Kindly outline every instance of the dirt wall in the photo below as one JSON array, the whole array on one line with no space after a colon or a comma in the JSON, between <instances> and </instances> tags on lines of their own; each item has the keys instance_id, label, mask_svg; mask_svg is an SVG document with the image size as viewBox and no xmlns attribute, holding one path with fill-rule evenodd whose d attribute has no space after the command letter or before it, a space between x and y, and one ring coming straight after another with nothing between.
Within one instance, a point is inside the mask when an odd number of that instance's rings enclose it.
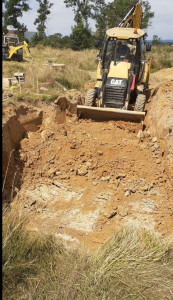
<instances>
[{"instance_id":1,"label":"dirt wall","mask_svg":"<svg viewBox=\"0 0 173 300\"><path fill-rule=\"evenodd\" d=\"M2 157L3 161L2 168L2 174L3 196L3 200L8 202L12 200L15 192L13 189L20 186L20 181L22 170L22 164L18 150L19 150L20 141L27 136L27 131L34 131L38 130L38 126L42 123L42 111L32 106L28 106L26 104L22 105L15 106L11 105L7 106L3 109L2 140Z\"/></svg>"},{"instance_id":2,"label":"dirt wall","mask_svg":"<svg viewBox=\"0 0 173 300\"><path fill-rule=\"evenodd\" d=\"M171 80L164 82L166 79L166 75L164 78L165 69L164 72L159 71L152 76L151 82L152 92L152 96L149 101L147 108L148 112L146 117L145 122L147 126L153 134L157 137L161 148L162 154L165 159L165 165L166 171L173 186L173 80ZM170 78L172 73L172 79L173 77L173 68L167 69L167 73L168 79Z\"/></svg>"}]
</instances>

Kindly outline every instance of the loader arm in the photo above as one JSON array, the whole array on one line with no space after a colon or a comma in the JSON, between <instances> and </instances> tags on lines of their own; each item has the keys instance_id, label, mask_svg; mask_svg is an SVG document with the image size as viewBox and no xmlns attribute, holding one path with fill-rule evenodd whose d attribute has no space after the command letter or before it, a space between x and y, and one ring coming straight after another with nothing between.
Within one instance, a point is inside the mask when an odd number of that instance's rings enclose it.
<instances>
[{"instance_id":1,"label":"loader arm","mask_svg":"<svg viewBox=\"0 0 173 300\"><path fill-rule=\"evenodd\" d=\"M9 46L9 58L8 56L9 60L15 53L16 55L18 50L23 48L24 49L27 56L31 58L30 50L29 49L28 44L24 41L22 45L17 46L13 47L15 46Z\"/></svg>"},{"instance_id":2,"label":"loader arm","mask_svg":"<svg viewBox=\"0 0 173 300\"><path fill-rule=\"evenodd\" d=\"M27 41L22 42L24 43L24 49L27 56L31 58L33 56L31 56L29 47L27 43L25 42Z\"/></svg>"},{"instance_id":3,"label":"loader arm","mask_svg":"<svg viewBox=\"0 0 173 300\"><path fill-rule=\"evenodd\" d=\"M127 14L119 24L118 27L119 27L126 28L124 27L133 28L141 28L142 16L142 8L140 3L135 3L137 4L134 4Z\"/></svg>"}]
</instances>

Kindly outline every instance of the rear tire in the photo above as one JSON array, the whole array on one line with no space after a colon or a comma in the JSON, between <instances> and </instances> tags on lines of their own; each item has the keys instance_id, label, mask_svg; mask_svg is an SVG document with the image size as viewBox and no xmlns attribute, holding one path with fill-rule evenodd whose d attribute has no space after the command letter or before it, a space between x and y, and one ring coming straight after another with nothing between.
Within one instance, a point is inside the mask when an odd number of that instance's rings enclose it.
<instances>
[{"instance_id":1,"label":"rear tire","mask_svg":"<svg viewBox=\"0 0 173 300\"><path fill-rule=\"evenodd\" d=\"M137 98L136 99L135 108L134 106L134 111L139 111L143 112L145 107L146 99L146 95L142 94L138 94Z\"/></svg>"},{"instance_id":2,"label":"rear tire","mask_svg":"<svg viewBox=\"0 0 173 300\"><path fill-rule=\"evenodd\" d=\"M19 49L17 52L17 61L19 62L23 61L23 49Z\"/></svg>"},{"instance_id":3,"label":"rear tire","mask_svg":"<svg viewBox=\"0 0 173 300\"><path fill-rule=\"evenodd\" d=\"M8 60L9 52L7 47L5 46L6 47L2 47L2 59L4 60Z\"/></svg>"},{"instance_id":4,"label":"rear tire","mask_svg":"<svg viewBox=\"0 0 173 300\"><path fill-rule=\"evenodd\" d=\"M95 106L96 94L96 90L94 89L89 89L87 92L85 99L85 105L88 106Z\"/></svg>"}]
</instances>

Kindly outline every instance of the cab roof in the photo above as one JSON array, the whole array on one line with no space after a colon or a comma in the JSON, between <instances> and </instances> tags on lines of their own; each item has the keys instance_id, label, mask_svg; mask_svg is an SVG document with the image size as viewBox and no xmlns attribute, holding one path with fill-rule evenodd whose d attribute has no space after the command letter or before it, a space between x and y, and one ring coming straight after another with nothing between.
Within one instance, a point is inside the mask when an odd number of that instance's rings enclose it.
<instances>
[{"instance_id":1,"label":"cab roof","mask_svg":"<svg viewBox=\"0 0 173 300\"><path fill-rule=\"evenodd\" d=\"M17 38L19 37L15 34L10 33L12 34L10 34L6 33L8 34L4 34L3 36L9 38Z\"/></svg>"},{"instance_id":2,"label":"cab roof","mask_svg":"<svg viewBox=\"0 0 173 300\"><path fill-rule=\"evenodd\" d=\"M145 32L141 29L135 28L126 28L116 27L114 28L108 29L106 32L107 37L110 38L108 37L112 37L116 38L115 37L119 39L130 39L128 38L138 39L143 36L144 36ZM136 34L135 32L136 30Z\"/></svg>"}]
</instances>

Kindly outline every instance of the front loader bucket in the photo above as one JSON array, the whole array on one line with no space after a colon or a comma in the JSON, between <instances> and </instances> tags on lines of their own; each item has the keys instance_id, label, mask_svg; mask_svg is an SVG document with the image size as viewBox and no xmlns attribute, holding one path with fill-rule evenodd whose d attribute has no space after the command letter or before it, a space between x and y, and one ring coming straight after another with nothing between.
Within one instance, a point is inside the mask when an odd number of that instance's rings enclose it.
<instances>
[{"instance_id":1,"label":"front loader bucket","mask_svg":"<svg viewBox=\"0 0 173 300\"><path fill-rule=\"evenodd\" d=\"M92 119L100 121L115 120L123 120L127 121L138 122L143 121L145 116L145 112L143 112L127 110L112 108L94 107L79 105L77 105L77 114L78 118Z\"/></svg>"}]
</instances>

